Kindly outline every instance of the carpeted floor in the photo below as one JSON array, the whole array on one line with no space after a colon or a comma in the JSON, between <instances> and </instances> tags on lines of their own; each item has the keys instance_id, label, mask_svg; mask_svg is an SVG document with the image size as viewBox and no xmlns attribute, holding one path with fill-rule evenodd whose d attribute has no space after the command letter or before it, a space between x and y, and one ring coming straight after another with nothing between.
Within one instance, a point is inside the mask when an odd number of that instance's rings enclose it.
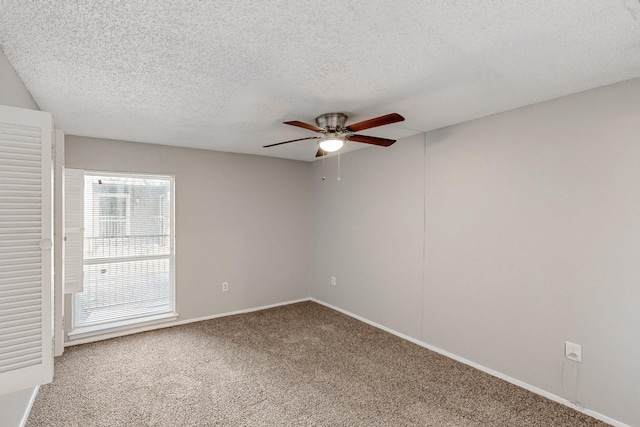
<instances>
[{"instance_id":1,"label":"carpeted floor","mask_svg":"<svg viewBox=\"0 0 640 427\"><path fill-rule=\"evenodd\" d=\"M551 401L312 302L305 302L263 311L206 321L67 348L64 355L56 360L54 382L41 388L28 422L27 427L48 426L383 426L601 426L605 424Z\"/></svg>"}]
</instances>

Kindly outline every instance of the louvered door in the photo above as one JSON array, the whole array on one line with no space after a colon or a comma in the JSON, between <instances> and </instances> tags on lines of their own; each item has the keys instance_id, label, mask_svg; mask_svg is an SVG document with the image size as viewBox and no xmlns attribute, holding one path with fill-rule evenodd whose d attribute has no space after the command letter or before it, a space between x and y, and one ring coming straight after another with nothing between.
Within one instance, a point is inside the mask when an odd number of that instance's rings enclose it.
<instances>
[{"instance_id":1,"label":"louvered door","mask_svg":"<svg viewBox=\"0 0 640 427\"><path fill-rule=\"evenodd\" d=\"M43 112L0 106L0 395L52 381L53 372L52 249L52 173L51 152L53 124L51 114Z\"/></svg>"}]
</instances>

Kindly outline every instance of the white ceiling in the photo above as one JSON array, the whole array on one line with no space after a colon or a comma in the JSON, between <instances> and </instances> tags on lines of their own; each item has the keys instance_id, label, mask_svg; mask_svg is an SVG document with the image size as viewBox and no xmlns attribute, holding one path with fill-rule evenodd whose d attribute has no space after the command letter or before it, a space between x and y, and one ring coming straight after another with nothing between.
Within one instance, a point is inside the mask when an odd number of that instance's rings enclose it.
<instances>
[{"instance_id":1,"label":"white ceiling","mask_svg":"<svg viewBox=\"0 0 640 427\"><path fill-rule=\"evenodd\" d=\"M283 125L282 121L297 120L313 123L316 116L329 112L346 112L351 123L393 112L401 113L407 121L361 133L384 137L399 138L640 76L640 0L488 0L464 1L454 0L258 1L236 0L206 1L193 0L61 1L0 0L0 45L42 110L53 112L58 127L71 134L308 160L313 160L316 150L313 140L264 149L261 145L316 135L303 129ZM351 142L352 148L364 145Z\"/></svg>"}]
</instances>

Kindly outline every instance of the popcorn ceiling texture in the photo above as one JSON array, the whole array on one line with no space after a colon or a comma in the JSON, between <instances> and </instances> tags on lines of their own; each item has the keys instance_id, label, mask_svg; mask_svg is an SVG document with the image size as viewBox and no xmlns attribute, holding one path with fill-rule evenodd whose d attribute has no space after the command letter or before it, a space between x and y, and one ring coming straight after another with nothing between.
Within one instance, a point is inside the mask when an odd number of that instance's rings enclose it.
<instances>
[{"instance_id":1,"label":"popcorn ceiling texture","mask_svg":"<svg viewBox=\"0 0 640 427\"><path fill-rule=\"evenodd\" d=\"M0 0L0 45L42 110L53 112L58 127L71 134L310 160L316 152L312 140L263 150L264 144L312 135L306 131L280 124L287 119L311 122L322 113L340 111L350 114L349 123L396 111L408 119L402 123L364 133L395 139L640 76L640 4L638 0L492 1L391 1L387 0L262 2L241 0L201 1L193 0L57 1Z\"/></svg>"}]
</instances>

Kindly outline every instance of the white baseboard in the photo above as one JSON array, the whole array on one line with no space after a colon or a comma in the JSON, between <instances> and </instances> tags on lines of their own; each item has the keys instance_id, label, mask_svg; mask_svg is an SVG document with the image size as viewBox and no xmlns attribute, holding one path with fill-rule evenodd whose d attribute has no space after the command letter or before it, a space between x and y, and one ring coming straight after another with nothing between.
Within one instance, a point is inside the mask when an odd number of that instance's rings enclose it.
<instances>
[{"instance_id":1,"label":"white baseboard","mask_svg":"<svg viewBox=\"0 0 640 427\"><path fill-rule=\"evenodd\" d=\"M25 427L39 390L39 386L34 386L15 391L11 393L0 395L0 427Z\"/></svg>"},{"instance_id":2,"label":"white baseboard","mask_svg":"<svg viewBox=\"0 0 640 427\"><path fill-rule=\"evenodd\" d=\"M294 304L311 300L311 298L304 298L300 299L284 302L271 304L263 306L239 310L220 314L212 315L194 319L189 319L175 322L175 325L187 324L190 323L224 317L240 314L264 310L272 308Z\"/></svg>"},{"instance_id":3,"label":"white baseboard","mask_svg":"<svg viewBox=\"0 0 640 427\"><path fill-rule=\"evenodd\" d=\"M387 332L435 352L472 367L522 388L561 404L570 408L616 427L631 427L631 426L594 411L575 404L559 396L484 366L439 348L398 332L360 316L352 313L340 308L314 298L308 298L312 301L332 309Z\"/></svg>"},{"instance_id":4,"label":"white baseboard","mask_svg":"<svg viewBox=\"0 0 640 427\"><path fill-rule=\"evenodd\" d=\"M280 306L283 306L311 300L308 298L301 299L250 308L229 312L211 315L197 318L150 324L104 334L97 335L65 342L65 347L99 341L142 332L171 327L207 320L235 315L263 310Z\"/></svg>"},{"instance_id":5,"label":"white baseboard","mask_svg":"<svg viewBox=\"0 0 640 427\"><path fill-rule=\"evenodd\" d=\"M25 426L27 422L32 408L36 398L39 391L40 386L36 386L33 390L26 406L24 410L24 413L22 417L20 422L19 427L23 427Z\"/></svg>"}]
</instances>

